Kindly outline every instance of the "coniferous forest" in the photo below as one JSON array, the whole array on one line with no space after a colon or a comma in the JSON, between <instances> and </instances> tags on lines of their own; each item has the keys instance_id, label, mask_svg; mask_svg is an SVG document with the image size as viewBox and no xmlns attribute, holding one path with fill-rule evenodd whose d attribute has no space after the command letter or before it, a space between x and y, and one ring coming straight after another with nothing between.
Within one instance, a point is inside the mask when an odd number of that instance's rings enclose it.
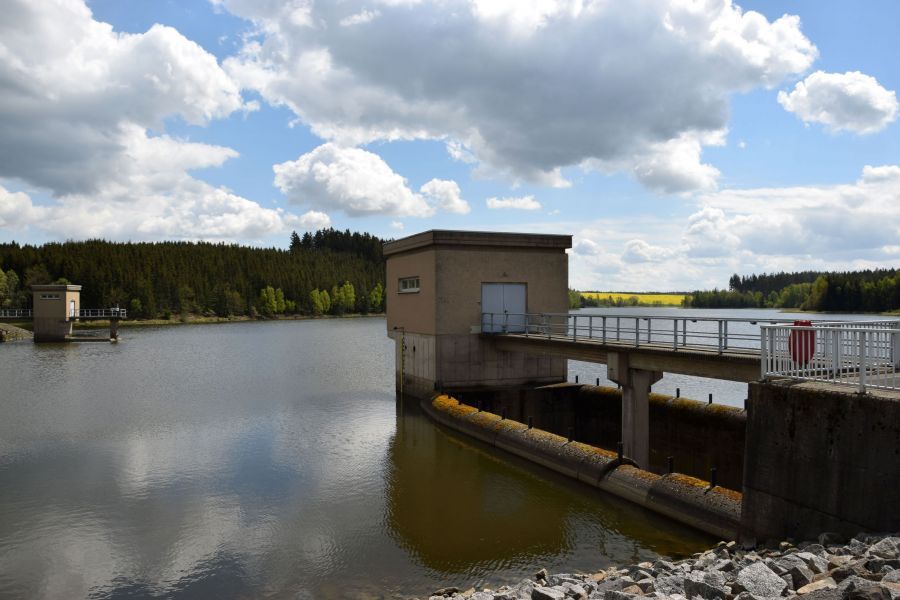
<instances>
[{"instance_id":1,"label":"coniferous forest","mask_svg":"<svg viewBox=\"0 0 900 600\"><path fill-rule=\"evenodd\" d=\"M744 308L759 307L792 308L817 311L848 312L884 312L900 310L900 269L880 269L851 272L814 272L780 273L744 276L734 275L729 279L729 290L694 291L690 293L684 305L701 308Z\"/></svg>"},{"instance_id":2,"label":"coniferous forest","mask_svg":"<svg viewBox=\"0 0 900 600\"><path fill-rule=\"evenodd\" d=\"M288 249L250 247L231 244L192 242L123 243L100 240L74 241L39 245L20 245L14 242L0 244L0 307L29 307L31 302L30 286L34 284L68 282L82 285L81 305L86 308L119 306L128 309L130 318L168 318L175 314L197 314L222 316L375 312L383 310L384 268L382 254L382 240L369 234L326 229L302 235L292 233Z\"/></svg>"}]
</instances>

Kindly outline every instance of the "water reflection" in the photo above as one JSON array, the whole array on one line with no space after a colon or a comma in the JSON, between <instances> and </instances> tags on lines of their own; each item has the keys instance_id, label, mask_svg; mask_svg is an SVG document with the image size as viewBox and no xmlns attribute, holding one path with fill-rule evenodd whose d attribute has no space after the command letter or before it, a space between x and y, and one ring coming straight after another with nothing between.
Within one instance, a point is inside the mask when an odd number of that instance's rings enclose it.
<instances>
[{"instance_id":1,"label":"water reflection","mask_svg":"<svg viewBox=\"0 0 900 600\"><path fill-rule=\"evenodd\" d=\"M522 577L535 567L596 569L609 562L694 552L708 542L705 538L439 429L409 403L398 412L393 390L393 352L380 319L127 330L120 344L53 345L7 344L0 348L0 598L361 598L419 596L444 583L468 585L482 578L495 583Z\"/></svg>"},{"instance_id":2,"label":"water reflection","mask_svg":"<svg viewBox=\"0 0 900 600\"><path fill-rule=\"evenodd\" d=\"M387 522L394 537L426 567L461 585L487 578L495 585L525 577L539 567L593 571L613 563L688 555L711 541L706 537L644 510L547 471L431 423L414 402L407 401L398 412L397 430L390 444L387 480Z\"/></svg>"}]
</instances>

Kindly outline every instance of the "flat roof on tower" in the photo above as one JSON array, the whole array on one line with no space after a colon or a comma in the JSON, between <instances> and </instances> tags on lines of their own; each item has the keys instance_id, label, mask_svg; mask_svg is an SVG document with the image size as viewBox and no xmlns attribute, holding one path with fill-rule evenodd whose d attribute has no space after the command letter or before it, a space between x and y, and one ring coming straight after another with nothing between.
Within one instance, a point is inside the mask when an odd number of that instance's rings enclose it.
<instances>
[{"instance_id":1,"label":"flat roof on tower","mask_svg":"<svg viewBox=\"0 0 900 600\"><path fill-rule=\"evenodd\" d=\"M448 230L429 230L424 232L389 242L384 243L383 254L387 256L428 246L478 246L541 249L557 249L564 250L572 247L572 235L470 231Z\"/></svg>"}]
</instances>

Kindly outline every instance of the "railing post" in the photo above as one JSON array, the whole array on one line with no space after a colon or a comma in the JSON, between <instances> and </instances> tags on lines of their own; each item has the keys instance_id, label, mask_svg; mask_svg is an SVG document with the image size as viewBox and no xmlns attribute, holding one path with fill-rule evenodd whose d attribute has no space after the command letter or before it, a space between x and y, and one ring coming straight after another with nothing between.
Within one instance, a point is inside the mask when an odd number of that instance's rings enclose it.
<instances>
[{"instance_id":1,"label":"railing post","mask_svg":"<svg viewBox=\"0 0 900 600\"><path fill-rule=\"evenodd\" d=\"M864 394L866 390L866 369L867 371L866 359L867 351L866 353L867 332L863 329L859 329L859 393Z\"/></svg>"},{"instance_id":2,"label":"railing post","mask_svg":"<svg viewBox=\"0 0 900 600\"><path fill-rule=\"evenodd\" d=\"M593 323L593 315L589 316L589 339L592 339Z\"/></svg>"},{"instance_id":3,"label":"railing post","mask_svg":"<svg viewBox=\"0 0 900 600\"><path fill-rule=\"evenodd\" d=\"M635 347L639 347L640 343L639 336L640 332L639 325L639 318L636 317L635 320L634 330L635 340Z\"/></svg>"},{"instance_id":4,"label":"railing post","mask_svg":"<svg viewBox=\"0 0 900 600\"><path fill-rule=\"evenodd\" d=\"M723 323L721 319L717 321L718 325L718 353L722 355L723 349L723 326L722 328Z\"/></svg>"},{"instance_id":5,"label":"railing post","mask_svg":"<svg viewBox=\"0 0 900 600\"><path fill-rule=\"evenodd\" d=\"M620 340L620 317L616 316L616 341L619 342Z\"/></svg>"},{"instance_id":6,"label":"railing post","mask_svg":"<svg viewBox=\"0 0 900 600\"><path fill-rule=\"evenodd\" d=\"M673 351L677 351L678 347L678 320L677 318L673 320Z\"/></svg>"},{"instance_id":7,"label":"railing post","mask_svg":"<svg viewBox=\"0 0 900 600\"><path fill-rule=\"evenodd\" d=\"M724 349L728 350L728 321L724 321Z\"/></svg>"},{"instance_id":8,"label":"railing post","mask_svg":"<svg viewBox=\"0 0 900 600\"><path fill-rule=\"evenodd\" d=\"M573 341L577 341L577 315L572 315L573 323L572 329L573 329L572 337Z\"/></svg>"},{"instance_id":9,"label":"railing post","mask_svg":"<svg viewBox=\"0 0 900 600\"><path fill-rule=\"evenodd\" d=\"M760 345L761 369L761 380L766 379L767 371L767 354L766 331L763 326L761 326Z\"/></svg>"},{"instance_id":10,"label":"railing post","mask_svg":"<svg viewBox=\"0 0 900 600\"><path fill-rule=\"evenodd\" d=\"M686 341L687 319L683 319L682 322L682 346L686 348Z\"/></svg>"},{"instance_id":11,"label":"railing post","mask_svg":"<svg viewBox=\"0 0 900 600\"><path fill-rule=\"evenodd\" d=\"M602 316L602 341L605 345L606 341L606 316Z\"/></svg>"},{"instance_id":12,"label":"railing post","mask_svg":"<svg viewBox=\"0 0 900 600\"><path fill-rule=\"evenodd\" d=\"M839 379L842 368L841 343L842 332L840 328L828 328L828 331L833 335L832 346L832 351L833 355L832 360L832 377L835 379Z\"/></svg>"},{"instance_id":13,"label":"railing post","mask_svg":"<svg viewBox=\"0 0 900 600\"><path fill-rule=\"evenodd\" d=\"M650 344L652 343L652 334L651 323L652 319L648 317L647 320L647 330L648 334L647 343Z\"/></svg>"}]
</instances>

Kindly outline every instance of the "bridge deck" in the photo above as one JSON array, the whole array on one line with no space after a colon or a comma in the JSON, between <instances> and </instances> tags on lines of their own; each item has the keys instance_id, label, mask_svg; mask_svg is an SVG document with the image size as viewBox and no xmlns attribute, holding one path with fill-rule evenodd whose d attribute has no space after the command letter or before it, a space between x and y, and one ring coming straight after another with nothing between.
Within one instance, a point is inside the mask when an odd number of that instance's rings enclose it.
<instances>
[{"instance_id":1,"label":"bridge deck","mask_svg":"<svg viewBox=\"0 0 900 600\"><path fill-rule=\"evenodd\" d=\"M676 351L669 344L647 343L636 346L633 341L606 341L587 339L574 340L567 336L539 336L511 333L501 334L485 334L486 339L492 339L495 346L501 350L554 355L575 360L605 364L609 353L628 353L630 365L634 368L743 382L760 380L760 350L749 348L735 348L721 351L707 346L679 346Z\"/></svg>"}]
</instances>

